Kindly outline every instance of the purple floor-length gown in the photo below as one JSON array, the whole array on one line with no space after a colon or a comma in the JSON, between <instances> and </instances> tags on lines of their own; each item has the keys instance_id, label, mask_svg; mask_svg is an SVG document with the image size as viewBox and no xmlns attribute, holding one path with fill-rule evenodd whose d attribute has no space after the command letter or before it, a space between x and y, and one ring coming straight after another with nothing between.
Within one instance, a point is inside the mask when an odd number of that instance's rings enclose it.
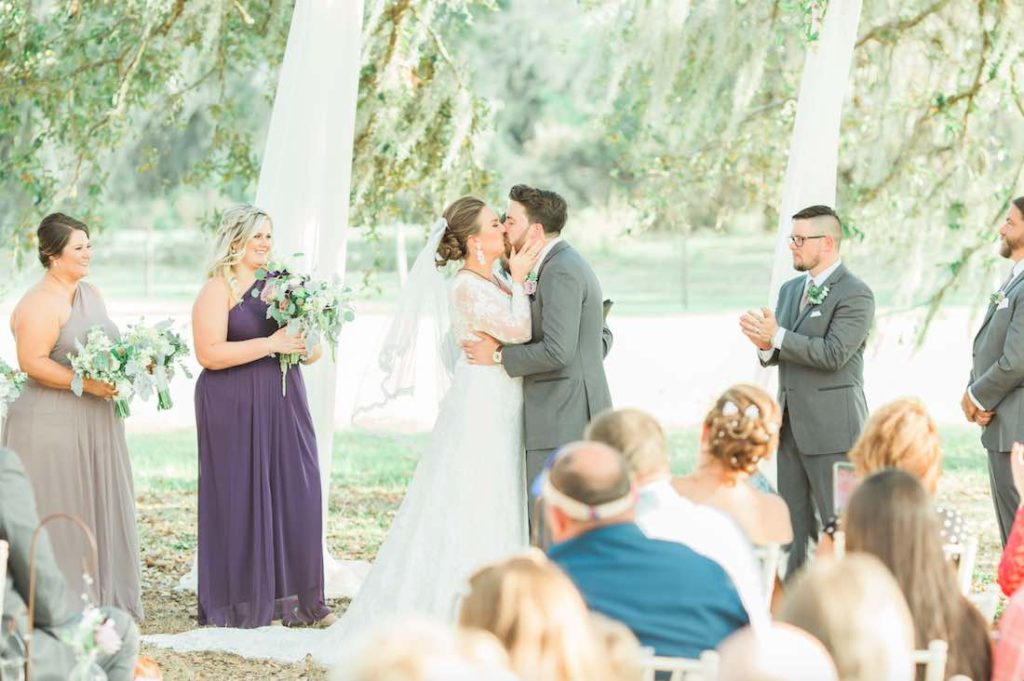
<instances>
[{"instance_id":1,"label":"purple floor-length gown","mask_svg":"<svg viewBox=\"0 0 1024 681\"><path fill-rule=\"evenodd\" d=\"M290 367L287 377L287 396L282 395L282 379L278 359L270 357L222 370L204 370L197 381L195 396L199 456L198 537L198 623L247 628L268 625L280 617L287 624L317 621L330 612L325 605L321 529L321 493L316 441L300 368ZM250 292L263 286L258 281L229 312L227 341L239 341L268 336L278 328L275 321L266 319L267 305Z\"/></svg>"}]
</instances>

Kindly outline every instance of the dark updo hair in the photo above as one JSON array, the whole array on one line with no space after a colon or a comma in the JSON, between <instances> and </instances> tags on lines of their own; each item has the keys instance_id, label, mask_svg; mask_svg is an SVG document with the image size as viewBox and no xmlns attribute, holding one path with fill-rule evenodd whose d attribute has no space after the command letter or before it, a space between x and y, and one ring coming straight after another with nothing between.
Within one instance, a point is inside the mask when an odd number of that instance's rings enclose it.
<instances>
[{"instance_id":1,"label":"dark updo hair","mask_svg":"<svg viewBox=\"0 0 1024 681\"><path fill-rule=\"evenodd\" d=\"M445 209L443 216L448 225L443 234L437 249L437 259L436 266L440 268L446 266L449 262L463 260L468 252L467 241L469 237L478 233L480 229L476 221L486 204L483 200L470 196L465 196L456 200Z\"/></svg>"},{"instance_id":2,"label":"dark updo hair","mask_svg":"<svg viewBox=\"0 0 1024 681\"><path fill-rule=\"evenodd\" d=\"M1013 205L1016 206L1019 211L1024 215L1024 196L1020 196L1022 197L1017 197L1012 200Z\"/></svg>"},{"instance_id":3,"label":"dark updo hair","mask_svg":"<svg viewBox=\"0 0 1024 681\"><path fill-rule=\"evenodd\" d=\"M69 241L73 231L82 231L89 237L89 229L83 222L61 213L52 213L43 218L37 229L38 257L43 267L49 269L52 259L59 257Z\"/></svg>"},{"instance_id":4,"label":"dark updo hair","mask_svg":"<svg viewBox=\"0 0 1024 681\"><path fill-rule=\"evenodd\" d=\"M531 224L538 223L542 225L544 233L550 235L559 235L562 231L567 220L567 204L564 198L555 192L548 190L539 189L523 184L519 184L512 187L509 194L510 199L522 205Z\"/></svg>"},{"instance_id":5,"label":"dark updo hair","mask_svg":"<svg viewBox=\"0 0 1024 681\"><path fill-rule=\"evenodd\" d=\"M707 452L730 470L750 474L755 472L758 462L771 456L778 446L781 417L779 406L766 392L754 385L738 384L727 389L718 399L705 418L704 425L706 430Z\"/></svg>"}]
</instances>

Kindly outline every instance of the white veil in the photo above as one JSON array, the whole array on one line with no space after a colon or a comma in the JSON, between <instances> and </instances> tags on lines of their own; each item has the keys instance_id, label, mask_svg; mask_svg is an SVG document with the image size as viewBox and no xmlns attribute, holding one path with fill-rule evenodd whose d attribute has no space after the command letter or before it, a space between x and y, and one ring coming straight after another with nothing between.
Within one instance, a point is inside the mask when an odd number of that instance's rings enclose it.
<instances>
[{"instance_id":1,"label":"white veil","mask_svg":"<svg viewBox=\"0 0 1024 681\"><path fill-rule=\"evenodd\" d=\"M432 227L426 243L418 255L398 299L394 316L376 354L376 361L371 363L363 377L352 413L353 425L368 428L409 429L432 425L437 415L437 408L449 386L459 349L452 336L447 269L438 267L437 248L447 228L447 222L442 217Z\"/></svg>"}]
</instances>

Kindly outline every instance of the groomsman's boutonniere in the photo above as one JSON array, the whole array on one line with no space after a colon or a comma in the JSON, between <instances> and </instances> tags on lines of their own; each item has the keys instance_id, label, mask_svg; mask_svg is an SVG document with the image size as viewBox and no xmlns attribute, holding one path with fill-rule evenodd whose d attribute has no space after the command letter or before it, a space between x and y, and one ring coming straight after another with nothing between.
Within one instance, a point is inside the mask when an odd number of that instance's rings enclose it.
<instances>
[{"instance_id":1,"label":"groomsman's boutonniere","mask_svg":"<svg viewBox=\"0 0 1024 681\"><path fill-rule=\"evenodd\" d=\"M997 306L1006 298L1006 294L1003 290L999 290L991 294L990 299L990 303Z\"/></svg>"},{"instance_id":2,"label":"groomsman's boutonniere","mask_svg":"<svg viewBox=\"0 0 1024 681\"><path fill-rule=\"evenodd\" d=\"M829 293L829 287L826 285L816 286L812 283L808 289L808 302L814 305L821 305Z\"/></svg>"},{"instance_id":3,"label":"groomsman's boutonniere","mask_svg":"<svg viewBox=\"0 0 1024 681\"><path fill-rule=\"evenodd\" d=\"M524 290L526 294L531 296L536 293L537 289L538 276L536 272L530 272L526 278L524 284Z\"/></svg>"}]
</instances>

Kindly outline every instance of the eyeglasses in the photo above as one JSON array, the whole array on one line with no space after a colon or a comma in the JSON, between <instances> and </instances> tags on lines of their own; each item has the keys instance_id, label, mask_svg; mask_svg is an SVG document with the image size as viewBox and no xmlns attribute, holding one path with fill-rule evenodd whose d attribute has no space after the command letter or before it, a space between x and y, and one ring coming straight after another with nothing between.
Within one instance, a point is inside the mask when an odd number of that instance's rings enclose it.
<instances>
[{"instance_id":1,"label":"eyeglasses","mask_svg":"<svg viewBox=\"0 0 1024 681\"><path fill-rule=\"evenodd\" d=\"M825 238L826 235L800 236L798 235L792 235L789 237L789 241L798 248L801 248L808 239L818 239Z\"/></svg>"}]
</instances>

